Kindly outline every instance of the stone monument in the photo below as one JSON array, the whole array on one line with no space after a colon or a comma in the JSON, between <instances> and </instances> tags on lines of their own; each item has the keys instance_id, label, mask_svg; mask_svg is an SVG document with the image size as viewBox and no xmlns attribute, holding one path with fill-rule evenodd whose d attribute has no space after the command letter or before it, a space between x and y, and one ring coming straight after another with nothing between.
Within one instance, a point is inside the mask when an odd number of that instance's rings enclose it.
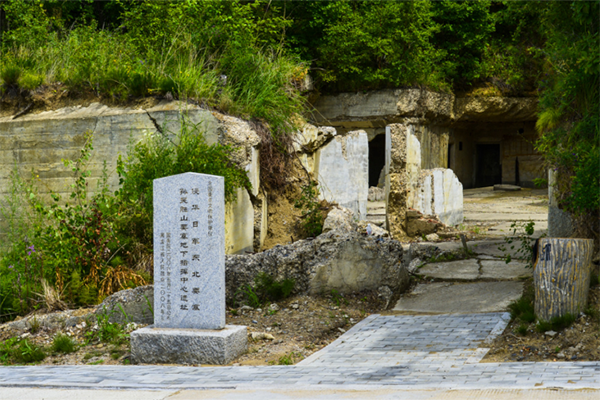
<instances>
[{"instance_id":1,"label":"stone monument","mask_svg":"<svg viewBox=\"0 0 600 400\"><path fill-rule=\"evenodd\" d=\"M154 180L153 194L154 214L154 325L131 332L131 349L133 362L143 363L227 364L247 349L247 327L225 325L225 248L224 207L224 177L189 172Z\"/></svg>"}]
</instances>

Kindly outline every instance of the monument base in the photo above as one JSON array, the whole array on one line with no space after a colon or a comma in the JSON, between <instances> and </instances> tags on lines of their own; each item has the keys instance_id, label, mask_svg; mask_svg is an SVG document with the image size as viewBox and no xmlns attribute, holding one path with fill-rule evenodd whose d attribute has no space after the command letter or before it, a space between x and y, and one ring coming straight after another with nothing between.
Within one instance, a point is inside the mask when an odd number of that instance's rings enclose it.
<instances>
[{"instance_id":1,"label":"monument base","mask_svg":"<svg viewBox=\"0 0 600 400\"><path fill-rule=\"evenodd\" d=\"M246 326L226 325L223 330L182 329L172 328L156 328L150 326L131 332L130 337L132 361L136 363L163 363L186 364L227 364L247 350L247 330Z\"/></svg>"}]
</instances>

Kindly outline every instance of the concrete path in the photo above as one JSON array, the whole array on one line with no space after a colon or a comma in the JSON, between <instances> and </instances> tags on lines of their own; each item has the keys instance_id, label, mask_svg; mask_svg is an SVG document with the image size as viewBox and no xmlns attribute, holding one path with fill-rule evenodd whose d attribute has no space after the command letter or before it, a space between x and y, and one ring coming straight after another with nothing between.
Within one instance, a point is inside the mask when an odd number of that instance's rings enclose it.
<instances>
[{"instance_id":1,"label":"concrete path","mask_svg":"<svg viewBox=\"0 0 600 400\"><path fill-rule=\"evenodd\" d=\"M511 233L511 225L514 220L527 221L531 220L535 222L536 238L547 230L548 202L548 189L531 189L525 188L516 192L494 191L492 186L483 188L467 189L463 191L465 225L471 225L481 222L494 225L487 231L491 234L504 235Z\"/></svg>"}]
</instances>

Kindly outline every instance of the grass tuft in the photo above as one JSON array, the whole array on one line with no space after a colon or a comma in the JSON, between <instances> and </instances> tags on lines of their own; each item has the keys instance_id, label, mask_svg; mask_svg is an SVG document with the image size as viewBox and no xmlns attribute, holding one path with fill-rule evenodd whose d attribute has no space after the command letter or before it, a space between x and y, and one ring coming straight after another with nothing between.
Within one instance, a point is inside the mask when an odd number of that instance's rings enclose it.
<instances>
[{"instance_id":1,"label":"grass tuft","mask_svg":"<svg viewBox=\"0 0 600 400\"><path fill-rule=\"evenodd\" d=\"M52 350L59 353L68 354L74 352L76 349L76 344L73 339L66 335L61 333L59 333L54 337L52 345Z\"/></svg>"}]
</instances>

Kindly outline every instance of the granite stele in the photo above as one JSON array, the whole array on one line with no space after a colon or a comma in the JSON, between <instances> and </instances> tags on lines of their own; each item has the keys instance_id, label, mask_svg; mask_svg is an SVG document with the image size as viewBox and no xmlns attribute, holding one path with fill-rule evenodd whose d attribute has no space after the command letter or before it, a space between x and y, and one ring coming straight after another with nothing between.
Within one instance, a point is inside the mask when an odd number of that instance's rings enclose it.
<instances>
[{"instance_id":1,"label":"granite stele","mask_svg":"<svg viewBox=\"0 0 600 400\"><path fill-rule=\"evenodd\" d=\"M139 363L222 364L227 364L247 349L247 327L225 325L225 280L224 177L189 172L154 180L153 194L154 214L154 324L131 333L131 348L133 361Z\"/></svg>"}]
</instances>

